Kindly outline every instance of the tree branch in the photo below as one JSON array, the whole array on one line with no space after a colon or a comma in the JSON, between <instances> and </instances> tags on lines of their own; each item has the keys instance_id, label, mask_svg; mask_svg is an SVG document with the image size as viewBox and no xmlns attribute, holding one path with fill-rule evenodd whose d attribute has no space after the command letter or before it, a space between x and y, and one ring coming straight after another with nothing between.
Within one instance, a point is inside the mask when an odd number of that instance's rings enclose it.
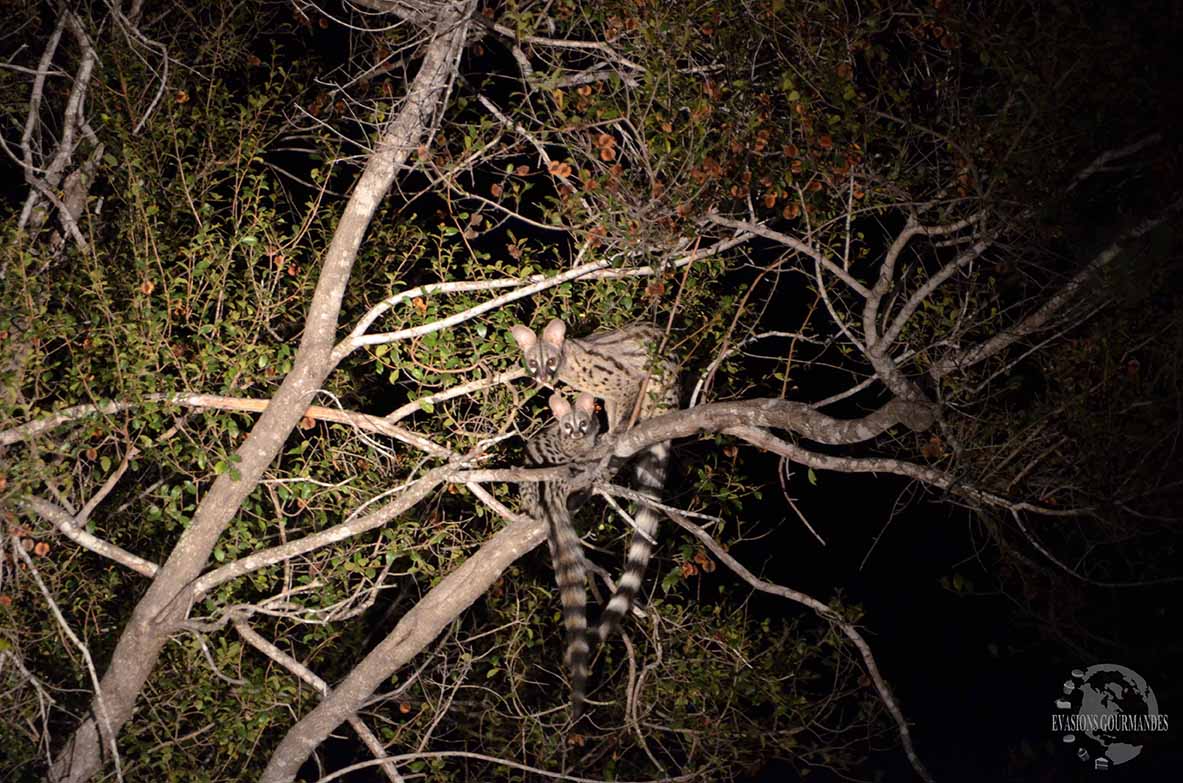
<instances>
[{"instance_id":1,"label":"tree branch","mask_svg":"<svg viewBox=\"0 0 1183 783\"><path fill-rule=\"evenodd\" d=\"M87 672L95 690L93 706L94 711L105 730L104 734L115 768L116 779L122 783L123 779L122 766L115 738L116 729L112 724L111 712L91 654L85 643L73 632L41 577L37 568L16 537L12 536L11 543L14 559L19 558L27 567L52 614L65 636L74 644L83 658Z\"/></svg>"},{"instance_id":2,"label":"tree branch","mask_svg":"<svg viewBox=\"0 0 1183 783\"><path fill-rule=\"evenodd\" d=\"M78 526L74 518L58 505L39 497L33 496L23 499L22 505L51 523L57 530L83 548L116 562L148 578L153 578L159 570L159 565L134 555L118 546L94 536Z\"/></svg>"},{"instance_id":3,"label":"tree branch","mask_svg":"<svg viewBox=\"0 0 1183 783\"><path fill-rule=\"evenodd\" d=\"M301 681L323 696L328 695L331 691L329 685L312 671L257 632L244 619L235 619L233 625L243 639L254 648L292 673ZM393 783L403 783L403 778L398 772L395 763L387 757L385 749L380 740L359 716L353 715L347 719L350 725L373 755L386 776Z\"/></svg>"},{"instance_id":4,"label":"tree branch","mask_svg":"<svg viewBox=\"0 0 1183 783\"><path fill-rule=\"evenodd\" d=\"M1183 196L1168 205L1158 214L1139 223L1101 251L1082 269L1040 307L1014 326L1001 331L988 340L972 348L954 353L939 360L929 370L929 375L935 380L940 380L952 372L966 369L990 358L1027 336L1043 328L1066 306L1077 298L1087 284L1125 250L1129 243L1144 236L1173 217L1183 209Z\"/></svg>"},{"instance_id":5,"label":"tree branch","mask_svg":"<svg viewBox=\"0 0 1183 783\"><path fill-rule=\"evenodd\" d=\"M338 725L359 709L378 687L419 653L457 617L483 595L512 563L541 543L545 537L545 524L533 519L524 519L504 527L483 544L478 551L441 580L403 616L388 636L371 651L321 703L293 726L277 747L260 779L261 783L287 783L292 780L313 750L321 744Z\"/></svg>"},{"instance_id":6,"label":"tree branch","mask_svg":"<svg viewBox=\"0 0 1183 783\"><path fill-rule=\"evenodd\" d=\"M745 221L739 221L723 217L717 214L709 214L705 220L715 224L728 227L740 232L748 233L765 238L786 246L812 259L843 281L855 292L864 297L869 296L869 289L826 256L824 252L795 237L771 229L763 225Z\"/></svg>"},{"instance_id":7,"label":"tree branch","mask_svg":"<svg viewBox=\"0 0 1183 783\"><path fill-rule=\"evenodd\" d=\"M110 720L100 726L93 717L85 719L56 757L48 778L55 783L81 783L92 777L102 766L101 746L115 741L111 735L101 742L100 733L117 732L130 717L135 703L173 627L181 620L188 601L175 601L203 569L219 537L280 450L334 366L332 352L342 300L357 253L373 215L396 175L428 128L454 75L454 62L466 36L472 1L445 6L439 13L433 37L425 52L420 70L409 87L405 101L381 135L344 210L325 256L293 368L238 451L238 475L223 474L215 480L169 557L135 609L116 646L101 686Z\"/></svg>"},{"instance_id":8,"label":"tree branch","mask_svg":"<svg viewBox=\"0 0 1183 783\"><path fill-rule=\"evenodd\" d=\"M57 411L47 416L0 432L0 447L25 440L63 425L95 414L108 416L138 407L144 403L166 403L188 407L259 413L266 411L275 401L204 394L154 394L146 396L141 402L127 401L115 401L77 405ZM425 437L378 416L312 405L305 408L303 416L316 420L343 423L368 431L388 436L438 457L448 457L452 452Z\"/></svg>"},{"instance_id":9,"label":"tree branch","mask_svg":"<svg viewBox=\"0 0 1183 783\"><path fill-rule=\"evenodd\" d=\"M667 516L706 546L714 555L747 583L757 590L792 600L814 610L820 616L838 627L859 650L868 673L875 685L880 697L895 721L905 752L918 776L929 783L933 780L915 750L906 719L879 669L869 645L853 625L843 619L827 605L804 593L766 581L755 576L729 554L708 534L699 526L691 522L680 514L667 510Z\"/></svg>"},{"instance_id":10,"label":"tree branch","mask_svg":"<svg viewBox=\"0 0 1183 783\"><path fill-rule=\"evenodd\" d=\"M893 426L901 425L918 432L928 429L935 420L937 408L930 404L905 400L892 400L878 410L858 419L836 419L820 412L805 403L770 398L707 404L645 420L623 434L608 447L614 457L627 458L655 443L705 432L723 432L735 427L769 427L791 431L810 440L829 445L841 445L865 442L884 433ZM597 456L608 449L599 447L595 452Z\"/></svg>"}]
</instances>

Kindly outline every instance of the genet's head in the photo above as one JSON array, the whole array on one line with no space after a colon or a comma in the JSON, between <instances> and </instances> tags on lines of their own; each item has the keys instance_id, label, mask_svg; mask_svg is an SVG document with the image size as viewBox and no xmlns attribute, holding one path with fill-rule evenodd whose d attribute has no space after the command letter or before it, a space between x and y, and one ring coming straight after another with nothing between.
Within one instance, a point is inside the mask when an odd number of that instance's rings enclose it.
<instances>
[{"instance_id":1,"label":"genet's head","mask_svg":"<svg viewBox=\"0 0 1183 783\"><path fill-rule=\"evenodd\" d=\"M561 437L568 441L577 441L595 437L599 430L599 422L596 415L594 398L590 394L581 393L572 407L560 393L556 392L549 398L549 405L552 413L559 423Z\"/></svg>"},{"instance_id":2,"label":"genet's head","mask_svg":"<svg viewBox=\"0 0 1183 783\"><path fill-rule=\"evenodd\" d=\"M540 338L527 326L519 324L511 327L511 335L523 353L523 364L529 376L539 383L548 386L553 385L562 368L564 355L565 324L559 319L553 319L543 330Z\"/></svg>"}]
</instances>

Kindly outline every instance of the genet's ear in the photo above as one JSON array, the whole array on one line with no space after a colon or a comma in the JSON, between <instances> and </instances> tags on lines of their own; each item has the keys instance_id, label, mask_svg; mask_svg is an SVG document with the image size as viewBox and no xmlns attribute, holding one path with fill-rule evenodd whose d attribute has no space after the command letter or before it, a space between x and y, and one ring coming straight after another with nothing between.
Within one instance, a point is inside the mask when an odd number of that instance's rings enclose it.
<instances>
[{"instance_id":1,"label":"genet's ear","mask_svg":"<svg viewBox=\"0 0 1183 783\"><path fill-rule=\"evenodd\" d=\"M595 399L591 394L585 393L581 393L575 403L575 409L579 412L589 417L595 416Z\"/></svg>"},{"instance_id":2,"label":"genet's ear","mask_svg":"<svg viewBox=\"0 0 1183 783\"><path fill-rule=\"evenodd\" d=\"M556 392L551 395L548 402L551 411L556 419L560 419L571 413L571 406L564 397L560 393Z\"/></svg>"},{"instance_id":3,"label":"genet's ear","mask_svg":"<svg viewBox=\"0 0 1183 783\"><path fill-rule=\"evenodd\" d=\"M565 337L566 327L564 322L557 318L550 321L544 329L541 338L543 342L557 349L561 347Z\"/></svg>"},{"instance_id":4,"label":"genet's ear","mask_svg":"<svg viewBox=\"0 0 1183 783\"><path fill-rule=\"evenodd\" d=\"M510 330L512 337L522 351L528 352L533 348L537 341L535 334L529 327L521 324L515 324Z\"/></svg>"}]
</instances>

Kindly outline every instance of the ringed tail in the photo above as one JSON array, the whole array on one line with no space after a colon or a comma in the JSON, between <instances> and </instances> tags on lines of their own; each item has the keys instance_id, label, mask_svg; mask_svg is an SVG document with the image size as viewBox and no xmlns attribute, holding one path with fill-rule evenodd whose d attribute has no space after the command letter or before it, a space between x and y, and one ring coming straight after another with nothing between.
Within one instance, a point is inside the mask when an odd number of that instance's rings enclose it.
<instances>
[{"instance_id":1,"label":"ringed tail","mask_svg":"<svg viewBox=\"0 0 1183 783\"><path fill-rule=\"evenodd\" d=\"M621 575L613 594L602 613L597 631L598 640L602 643L608 640L620 626L633 605L643 583L644 576L652 551L652 545L648 539L655 539L659 518L659 510L641 504L634 517L638 530L633 532ZM639 492L658 501L665 482L671 445L667 442L653 445L640 456L636 468Z\"/></svg>"}]
</instances>

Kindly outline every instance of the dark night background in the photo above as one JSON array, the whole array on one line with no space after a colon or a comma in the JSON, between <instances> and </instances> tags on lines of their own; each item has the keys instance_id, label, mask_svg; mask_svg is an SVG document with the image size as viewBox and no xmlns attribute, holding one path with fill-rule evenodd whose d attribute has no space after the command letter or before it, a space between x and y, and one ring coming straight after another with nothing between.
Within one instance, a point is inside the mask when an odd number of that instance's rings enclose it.
<instances>
[{"instance_id":1,"label":"dark night background","mask_svg":"<svg viewBox=\"0 0 1183 783\"><path fill-rule=\"evenodd\" d=\"M1102 589L1061 575L1047 579L1026 576L1011 555L1039 562L1041 555L1009 535L1001 548L992 526L1007 526L1007 519L987 521L943 495L887 476L855 476L819 471L813 487L801 466L793 466L789 491L826 543L822 546L781 499L777 485L779 459L741 448L744 470L768 480L764 499L744 508L765 538L733 547L732 553L757 575L828 601L837 595L866 609L861 627L911 726L917 751L938 781L1171 781L1183 775L1183 743L1178 725L1146 747L1138 759L1099 776L1070 757L1050 730L1051 706L1070 670L1100 663L1123 664L1142 675L1157 695L1160 711L1182 723L1183 583ZM1144 94L1161 96L1162 106L1147 116L1163 117L1171 106L1183 106L1176 4L1140 3L1130 12L1142 15L1130 24L1130 47L1147 52L1136 78ZM867 779L890 781L915 779L892 731L875 739L876 749L860 773ZM293 29L278 38L278 50L293 56L304 47L330 61L348 37L340 27ZM676 504L683 493L687 473L702 453L717 444L678 444L667 497ZM484 53L467 55L461 66L470 84L513 61L492 45ZM799 606L756 593L749 600L758 614L815 620ZM1080 119L1083 134L1110 134L1129 119L1100 114ZM19 204L26 192L15 166L4 163L4 200L7 208ZM405 391L373 388L374 413L406 402ZM1054 518L1027 521L1046 545L1056 540L1056 526L1072 523ZM783 293L772 309L783 314L799 313L810 304L798 293ZM1117 3L1078 3L1082 15L1094 14L1102 25L1117 11ZM1091 214L1107 211L1108 202L1076 205L1069 221L1087 227ZM772 762L753 782L795 779L791 767ZM274 159L292 170L311 169L315 162L287 152ZM1041 378L1016 393L1034 400L1053 379ZM421 210L443 209L446 203L427 194L412 201ZM720 570L703 585L727 584L739 594L745 589ZM1059 604L1086 610L1071 613L1063 628L1054 623ZM1156 194L1144 191L1122 206L1131 212ZM554 243L554 234L530 234L529 227L516 226L517 234ZM809 390L820 398L833 381L825 378ZM484 237L490 247L505 244L503 233ZM770 260L772 251L756 247L754 261ZM841 779L823 770L808 779L825 781ZM1177 146L1176 125L1159 129ZM768 368L753 360L748 367L754 378ZM859 400L840 415L855 415L867 401ZM514 86L505 84L497 99L504 105ZM426 183L409 177L408 193ZM1087 617L1084 628L1072 618Z\"/></svg>"}]
</instances>

